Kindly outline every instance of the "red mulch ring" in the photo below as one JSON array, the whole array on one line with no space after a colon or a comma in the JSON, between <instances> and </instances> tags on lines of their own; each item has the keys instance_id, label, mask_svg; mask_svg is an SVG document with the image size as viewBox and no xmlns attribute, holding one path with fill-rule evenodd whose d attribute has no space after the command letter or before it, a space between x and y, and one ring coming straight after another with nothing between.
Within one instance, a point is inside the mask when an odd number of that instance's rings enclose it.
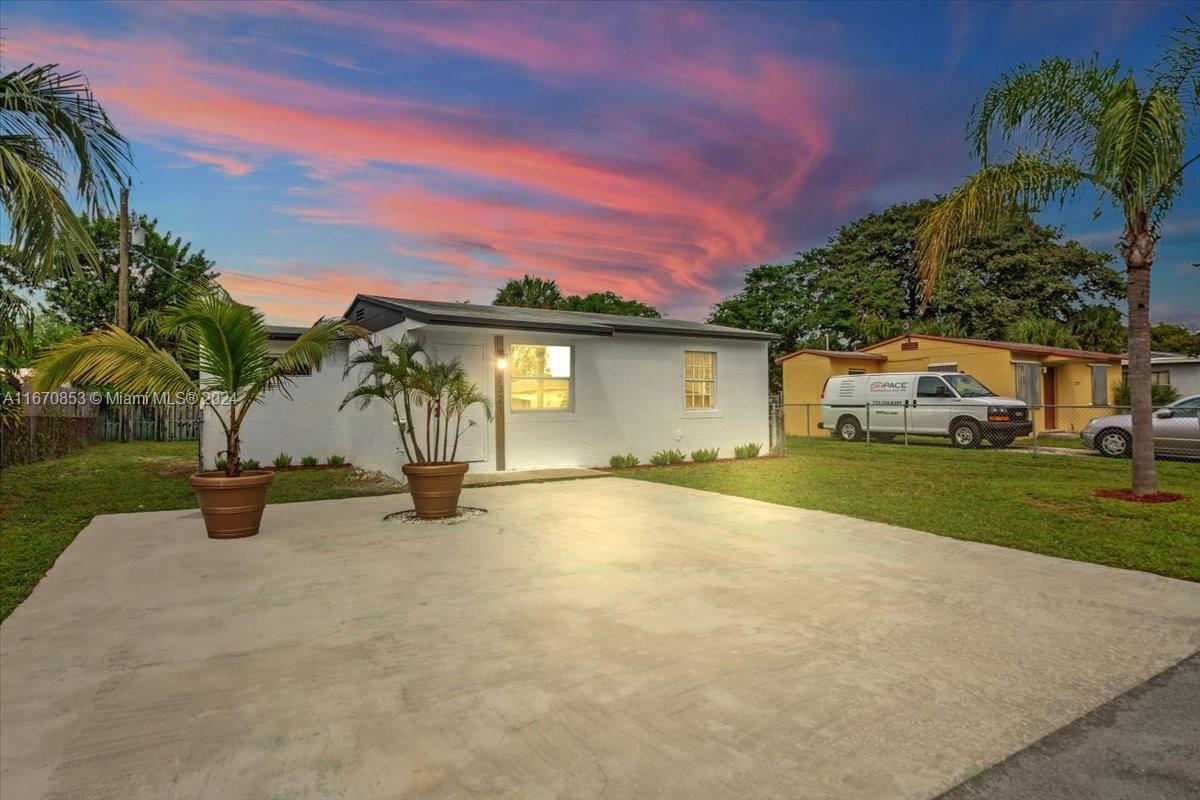
<instances>
[{"instance_id":1,"label":"red mulch ring","mask_svg":"<svg viewBox=\"0 0 1200 800\"><path fill-rule=\"evenodd\" d=\"M1154 494L1141 496L1135 495L1131 490L1124 489L1120 490L1097 490L1093 492L1094 496L1131 502L1148 503L1166 503L1179 501L1185 499L1185 495L1169 492L1158 492Z\"/></svg>"}]
</instances>

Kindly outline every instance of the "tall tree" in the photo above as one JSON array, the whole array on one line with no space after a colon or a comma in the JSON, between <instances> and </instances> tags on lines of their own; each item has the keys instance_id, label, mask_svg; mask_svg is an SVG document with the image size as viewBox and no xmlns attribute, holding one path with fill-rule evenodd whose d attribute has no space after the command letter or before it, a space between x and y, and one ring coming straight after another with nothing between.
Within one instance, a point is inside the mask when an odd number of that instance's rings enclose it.
<instances>
[{"instance_id":1,"label":"tall tree","mask_svg":"<svg viewBox=\"0 0 1200 800\"><path fill-rule=\"evenodd\" d=\"M566 297L563 306L564 310L652 318L661 318L661 314L657 309L649 305L633 299L626 299L611 291L589 293L585 296L573 295Z\"/></svg>"},{"instance_id":2,"label":"tall tree","mask_svg":"<svg viewBox=\"0 0 1200 800\"><path fill-rule=\"evenodd\" d=\"M132 328L152 338L154 318L195 285L212 281L219 275L203 250L193 251L192 245L169 231L159 232L157 220L142 215L137 221L145 234L145 244L130 249L130 320ZM119 241L119 221L113 217L100 216L82 223L95 244L99 258L96 274L83 274L66 271L45 284L43 308L55 312L80 329L86 331L104 328L112 321L117 297L117 272Z\"/></svg>"},{"instance_id":3,"label":"tall tree","mask_svg":"<svg viewBox=\"0 0 1200 800\"><path fill-rule=\"evenodd\" d=\"M1179 353L1190 356L1200 356L1200 331L1190 332L1185 326L1166 323L1159 323L1151 327L1151 344L1152 350L1166 352Z\"/></svg>"},{"instance_id":4,"label":"tall tree","mask_svg":"<svg viewBox=\"0 0 1200 800\"><path fill-rule=\"evenodd\" d=\"M131 159L128 144L111 122L80 72L60 72L57 64L39 66L31 65L0 75L0 204L8 218L10 238L4 256L29 281L38 283L63 267L78 272L81 265L98 265L96 248L68 199L75 196L90 214L112 206L116 187L128 182ZM27 300L7 286L0 288L0 346L7 350L27 341L20 328L30 329L32 317Z\"/></svg>"},{"instance_id":5,"label":"tall tree","mask_svg":"<svg viewBox=\"0 0 1200 800\"><path fill-rule=\"evenodd\" d=\"M783 337L774 346L774 356L805 346L848 350L911 330L930 334L1003 339L1012 320L1037 316L1068 324L1079 311L1098 305L1120 315L1109 304L1121 297L1122 284L1119 274L1109 266L1112 256L1091 251L1074 241L1062 242L1060 229L1038 224L1023 214L997 229L976 236L952 255L945 276L928 302L924 302L915 253L917 225L933 206L932 201L896 205L843 226L826 245L801 253L792 264L760 266L746 271L742 290L714 305L709 322L770 331Z\"/></svg>"},{"instance_id":6,"label":"tall tree","mask_svg":"<svg viewBox=\"0 0 1200 800\"><path fill-rule=\"evenodd\" d=\"M1048 58L1035 68L1020 66L992 84L974 111L970 126L972 147L982 168L938 203L922 223L918 239L918 255L927 296L931 296L952 251L980 231L999 226L1021 210L1070 199L1085 185L1120 212L1124 224L1116 247L1125 263L1133 440L1132 490L1139 497L1157 492L1152 425L1150 322L1149 317L1150 277L1163 218L1182 189L1185 169L1200 156L1185 156L1188 123L1194 121L1200 87L1200 22L1189 18L1166 49L1157 68L1143 85L1116 63L1104 68L1097 63ZM1002 162L995 159L997 144L1012 148Z\"/></svg>"},{"instance_id":7,"label":"tall tree","mask_svg":"<svg viewBox=\"0 0 1200 800\"><path fill-rule=\"evenodd\" d=\"M526 274L519 280L510 280L498 290L492 305L547 309L559 309L565 299L555 281L534 277Z\"/></svg>"},{"instance_id":8,"label":"tall tree","mask_svg":"<svg viewBox=\"0 0 1200 800\"><path fill-rule=\"evenodd\" d=\"M624 298L612 291L596 292L584 296L576 295L564 296L554 280L524 275L521 280L511 279L499 289L493 301L493 305L560 310L656 318L661 317L661 313L653 307L637 300Z\"/></svg>"}]
</instances>

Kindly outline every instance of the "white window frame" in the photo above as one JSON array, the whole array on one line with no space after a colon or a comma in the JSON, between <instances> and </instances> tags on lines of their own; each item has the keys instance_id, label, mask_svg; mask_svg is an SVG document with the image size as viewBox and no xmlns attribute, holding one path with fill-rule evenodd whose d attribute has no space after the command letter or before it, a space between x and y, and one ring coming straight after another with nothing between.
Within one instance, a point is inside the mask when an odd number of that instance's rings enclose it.
<instances>
[{"instance_id":1,"label":"white window frame","mask_svg":"<svg viewBox=\"0 0 1200 800\"><path fill-rule=\"evenodd\" d=\"M683 351L683 356L681 360L682 377L681 388L681 402L684 412L688 414L710 414L718 411L719 403L717 393L718 385L718 358L716 350L694 350L688 349ZM692 353L712 355L712 381L687 377L687 356ZM711 393L712 403L711 407L687 407L687 385L689 381L711 383L712 387Z\"/></svg>"},{"instance_id":2,"label":"white window frame","mask_svg":"<svg viewBox=\"0 0 1200 800\"><path fill-rule=\"evenodd\" d=\"M526 415L547 414L554 415L574 412L576 392L575 387L576 359L575 346L567 344L536 342L513 342L508 345L508 366L506 380L507 409L514 415ZM514 407L512 400L513 382L517 380L534 380L541 379L564 380L560 377L550 376L527 376L517 375L512 371L516 361L513 355L513 349L518 346L529 347L566 347L569 351L570 374L566 379L568 383L568 402L566 408L535 408L519 409Z\"/></svg>"}]
</instances>

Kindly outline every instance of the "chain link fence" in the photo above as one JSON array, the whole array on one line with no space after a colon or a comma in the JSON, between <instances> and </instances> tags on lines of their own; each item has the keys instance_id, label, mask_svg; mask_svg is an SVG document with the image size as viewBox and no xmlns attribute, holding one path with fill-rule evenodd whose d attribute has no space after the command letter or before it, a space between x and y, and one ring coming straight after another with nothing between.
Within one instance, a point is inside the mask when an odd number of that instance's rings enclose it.
<instances>
[{"instance_id":1,"label":"chain link fence","mask_svg":"<svg viewBox=\"0 0 1200 800\"><path fill-rule=\"evenodd\" d=\"M1010 405L993 407L957 402L893 402L862 404L771 404L772 453L783 454L790 448L813 440L830 439L870 446L898 446L998 450L1053 455L1128 457L1132 454L1132 421L1128 407L1049 405L1015 408ZM1200 401L1193 400L1153 409L1156 458L1200 462Z\"/></svg>"}]
</instances>

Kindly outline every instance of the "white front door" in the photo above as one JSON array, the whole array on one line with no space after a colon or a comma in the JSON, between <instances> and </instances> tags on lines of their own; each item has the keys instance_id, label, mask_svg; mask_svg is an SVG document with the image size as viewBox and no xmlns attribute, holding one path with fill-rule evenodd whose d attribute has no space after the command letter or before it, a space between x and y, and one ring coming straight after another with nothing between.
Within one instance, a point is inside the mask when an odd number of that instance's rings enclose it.
<instances>
[{"instance_id":1,"label":"white front door","mask_svg":"<svg viewBox=\"0 0 1200 800\"><path fill-rule=\"evenodd\" d=\"M483 407L475 405L463 417L456 457L457 461L485 461L488 457L489 426ZM426 345L439 361L449 361L456 358L460 361L467 373L468 379L475 384L488 395L492 394L486 381L484 345L438 343ZM455 432L450 430L450 449L453 450ZM413 410L418 417L422 416L421 411Z\"/></svg>"}]
</instances>

